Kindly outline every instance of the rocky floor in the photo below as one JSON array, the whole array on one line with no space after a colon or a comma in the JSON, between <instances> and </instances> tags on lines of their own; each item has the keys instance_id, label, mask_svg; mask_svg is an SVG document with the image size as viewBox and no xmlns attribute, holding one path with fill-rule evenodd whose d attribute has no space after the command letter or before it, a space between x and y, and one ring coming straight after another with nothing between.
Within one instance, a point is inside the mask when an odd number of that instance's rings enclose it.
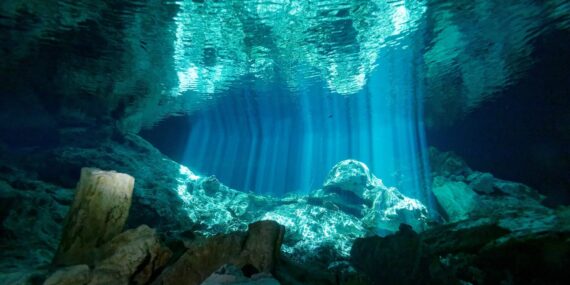
<instances>
[{"instance_id":1,"label":"rocky floor","mask_svg":"<svg viewBox=\"0 0 570 285\"><path fill-rule=\"evenodd\" d=\"M570 211L564 208L550 209L541 205L541 195L524 185L495 178L490 174L473 171L457 156L430 149L434 196L443 214L444 224L429 219L428 209L419 201L403 195L395 187L387 187L360 162L352 160L342 161L332 169L322 188L307 195L292 195L281 198L262 196L230 189L213 177L202 177L165 157L147 142L135 135L119 135L110 130L90 131L83 129L69 129L60 132L62 144L46 149L27 149L3 151L0 157L0 247L0 284L201 284L331 284L528 284L564 284L567 279L561 274L570 261ZM80 169L85 166L122 172L136 177L133 201L125 231L100 247L93 263L61 268L51 266L53 255L58 246L65 217L72 201Z\"/></svg>"}]
</instances>

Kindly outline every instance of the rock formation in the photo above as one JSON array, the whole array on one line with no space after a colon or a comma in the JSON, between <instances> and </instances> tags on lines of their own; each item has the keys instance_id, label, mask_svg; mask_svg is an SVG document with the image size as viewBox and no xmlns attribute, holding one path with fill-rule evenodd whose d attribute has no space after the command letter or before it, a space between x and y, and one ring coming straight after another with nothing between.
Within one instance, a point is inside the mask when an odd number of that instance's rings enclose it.
<instances>
[{"instance_id":1,"label":"rock formation","mask_svg":"<svg viewBox=\"0 0 570 285\"><path fill-rule=\"evenodd\" d=\"M534 190L522 184L498 179L489 174L471 170L464 161L452 153L443 153L431 148L430 155L433 177L433 192L449 223L432 227L421 233L416 233L408 226L402 225L396 234L385 237L369 237L356 239L351 250L351 264L366 274L373 284L565 284L570 282L566 269L570 264L570 210L566 207L551 209L540 204L542 197Z\"/></svg>"},{"instance_id":2,"label":"rock formation","mask_svg":"<svg viewBox=\"0 0 570 285\"><path fill-rule=\"evenodd\" d=\"M352 160L342 162L334 167L322 188L307 195L290 195L280 198L257 195L230 189L215 178L198 176L189 169L166 158L149 144L136 135L112 135L96 144L77 133L82 130L71 130L62 134L65 138L78 138L55 148L27 153L25 159L14 154L0 158L0 194L2 198L2 243L8 250L0 252L2 258L0 280L1 284L27 284L34 282L93 284L187 284L180 280L190 280L191 284L227 278L237 282L256 284L276 281L285 284L370 284L368 280L398 278L405 281L424 277L439 282L449 277L446 271L455 270L464 275L452 277L473 282L481 277L463 277L471 267L498 274L487 267L471 263L462 267L457 263L464 255L482 261L465 247L483 252L483 239L487 258L501 252L514 253L496 245L506 237L517 237L516 247L532 246L540 252L542 243L563 249L565 245L552 234L553 229L568 224L568 216L540 205L541 196L525 185L498 179L489 174L471 170L458 156L430 149L434 194L445 220L455 224L439 226L428 225L426 207L417 200L406 196L393 187L387 187L360 162ZM46 268L56 251L66 212L72 209L73 185L78 178L79 169L85 165L127 173L136 178L132 199L132 207L125 226L129 229L101 243L89 254L92 259L66 267ZM390 264L393 253L401 251L401 264L412 263L413 267L393 271L388 265L375 278L363 264ZM353 246L353 241L375 233L387 236L386 240L376 237ZM433 247L444 247L438 262L434 263ZM401 223L410 224L395 235ZM415 249L422 249L419 261ZM539 236L539 232L545 233L545 239ZM468 239L473 234L477 239Z\"/></svg>"},{"instance_id":3,"label":"rock formation","mask_svg":"<svg viewBox=\"0 0 570 285\"><path fill-rule=\"evenodd\" d=\"M318 193L319 196L341 204L340 208L350 209L354 212L358 211L363 216L364 226L370 231L383 235L397 231L398 227L401 223L406 223L411 225L416 230L423 230L428 220L428 210L420 201L407 197L401 193L394 187L386 187L383 182L372 174L364 163L353 160L345 160L338 163L333 167L324 183L322 192ZM350 197L352 194L357 197L352 199ZM366 210L363 206L370 208Z\"/></svg>"},{"instance_id":4,"label":"rock formation","mask_svg":"<svg viewBox=\"0 0 570 285\"><path fill-rule=\"evenodd\" d=\"M374 284L537 284L567 284L570 280L567 269L570 264L570 228L569 209L542 212L524 211L500 215L492 214L486 218L472 219L433 228L419 234L414 232L408 227L403 227L397 234L386 237L373 237L357 239L354 244L351 255L351 263L358 269L366 273Z\"/></svg>"},{"instance_id":5,"label":"rock formation","mask_svg":"<svg viewBox=\"0 0 570 285\"><path fill-rule=\"evenodd\" d=\"M117 236L101 247L98 251L98 255L89 285L118 284L147 284L151 279L152 275L164 267L169 260L172 254L171 250L164 246L154 230L143 224L135 229L128 230Z\"/></svg>"},{"instance_id":6,"label":"rock formation","mask_svg":"<svg viewBox=\"0 0 570 285\"><path fill-rule=\"evenodd\" d=\"M494 178L491 174L475 171L468 167L464 161L453 153L441 153L434 148L430 148L430 158L433 176L432 191L437 201L443 210L446 220L452 222L464 220L471 218L481 218L509 212L526 211L548 211L548 208L540 204L544 197L535 190L523 184Z\"/></svg>"}]
</instances>

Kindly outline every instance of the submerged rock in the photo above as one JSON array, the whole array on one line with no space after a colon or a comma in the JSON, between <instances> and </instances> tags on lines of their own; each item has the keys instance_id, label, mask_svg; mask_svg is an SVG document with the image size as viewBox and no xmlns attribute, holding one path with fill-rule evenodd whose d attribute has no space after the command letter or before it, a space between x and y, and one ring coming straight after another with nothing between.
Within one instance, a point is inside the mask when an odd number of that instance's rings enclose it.
<instances>
[{"instance_id":1,"label":"submerged rock","mask_svg":"<svg viewBox=\"0 0 570 285\"><path fill-rule=\"evenodd\" d=\"M370 173L368 168L364 163L354 160L345 160L336 164L329 173L323 185L323 189L329 191L341 191L353 193L358 197L367 200L372 201L376 194L374 190L378 185L375 183L379 180Z\"/></svg>"},{"instance_id":2,"label":"submerged rock","mask_svg":"<svg viewBox=\"0 0 570 285\"><path fill-rule=\"evenodd\" d=\"M469 216L478 205L478 196L468 185L460 181L450 181L442 177L435 177L433 181L432 191L440 205L441 205L447 216L451 222L456 221L463 220L469 217Z\"/></svg>"},{"instance_id":3,"label":"submerged rock","mask_svg":"<svg viewBox=\"0 0 570 285\"><path fill-rule=\"evenodd\" d=\"M0 162L0 243L3 247L0 251L0 272L8 272L22 270L26 271L39 265L49 264L52 260L58 245L63 223L69 206L73 198L73 191L39 180L35 177L13 166L9 166Z\"/></svg>"},{"instance_id":4,"label":"submerged rock","mask_svg":"<svg viewBox=\"0 0 570 285\"><path fill-rule=\"evenodd\" d=\"M491 194L494 190L494 186L495 180L493 176L489 173L483 173L475 172L468 176L466 180L470 181L470 187L477 192L487 194Z\"/></svg>"},{"instance_id":5,"label":"submerged rock","mask_svg":"<svg viewBox=\"0 0 570 285\"><path fill-rule=\"evenodd\" d=\"M473 218L491 216L497 214L522 211L533 211L544 212L550 210L541 204L543 197L535 190L523 184L494 178L491 174L474 171L460 158L452 153L439 152L434 148L430 148L430 159L433 171L433 178L432 191L438 203L443 210L448 221L453 222Z\"/></svg>"},{"instance_id":6,"label":"submerged rock","mask_svg":"<svg viewBox=\"0 0 570 285\"><path fill-rule=\"evenodd\" d=\"M221 267L208 277L205 281L200 284L205 285L220 285L225 284L232 285L230 284L251 285L277 285L281 284L268 273L260 273L254 274L249 278L245 276L242 270L231 264L226 264Z\"/></svg>"},{"instance_id":7,"label":"submerged rock","mask_svg":"<svg viewBox=\"0 0 570 285\"><path fill-rule=\"evenodd\" d=\"M360 238L355 240L351 253L351 264L360 270L368 274L374 284L427 284L423 281L429 273L428 269L430 260L419 235L406 225L402 225L397 233L384 238L377 236L366 238Z\"/></svg>"},{"instance_id":8,"label":"submerged rock","mask_svg":"<svg viewBox=\"0 0 570 285\"><path fill-rule=\"evenodd\" d=\"M377 196L372 207L363 220L366 227L378 234L383 235L397 231L401 223L408 223L414 230L421 231L425 229L428 221L428 210L420 201L407 197L402 194L395 188L390 188L384 187L382 191Z\"/></svg>"},{"instance_id":9,"label":"submerged rock","mask_svg":"<svg viewBox=\"0 0 570 285\"><path fill-rule=\"evenodd\" d=\"M273 220L285 226L286 231L283 243L283 251L285 255L299 263L310 263L324 259L330 262L337 260L342 260L348 257L352 244L352 240L365 234L365 230L360 220L339 210L331 210L326 208L303 203L280 206L271 211L267 212L261 219ZM324 257L323 252L329 252Z\"/></svg>"},{"instance_id":10,"label":"submerged rock","mask_svg":"<svg viewBox=\"0 0 570 285\"><path fill-rule=\"evenodd\" d=\"M154 230L145 225L142 225L135 229L127 230L114 238L99 249L98 254L98 260L95 264L89 285L104 284L147 284L153 273L165 266L172 254L171 250L163 245Z\"/></svg>"},{"instance_id":11,"label":"submerged rock","mask_svg":"<svg viewBox=\"0 0 570 285\"><path fill-rule=\"evenodd\" d=\"M364 163L354 160L344 160L334 166L323 185L322 191L316 193L318 197L340 204L339 209L362 218L363 226L369 231L382 235L395 232L401 223L410 224L416 230L420 231L425 228L428 218L428 210L420 201L408 197L399 192L395 187L386 187L383 182L372 174ZM346 193L355 195L357 199L346 197ZM354 214L359 210L360 214Z\"/></svg>"},{"instance_id":12,"label":"submerged rock","mask_svg":"<svg viewBox=\"0 0 570 285\"><path fill-rule=\"evenodd\" d=\"M88 265L83 264L81 265L76 265L62 268L58 270L46 279L43 285L87 285L91 279L91 271Z\"/></svg>"},{"instance_id":13,"label":"submerged rock","mask_svg":"<svg viewBox=\"0 0 570 285\"><path fill-rule=\"evenodd\" d=\"M205 239L196 240L188 244L185 253L173 264L167 268L163 272L152 284L177 285L175 284L185 285L200 284L210 275L223 265L230 263L240 268L251 268L254 272L272 272L278 259L284 231L282 226L272 221L260 221L250 225L248 232L236 232L222 235L218 235Z\"/></svg>"},{"instance_id":14,"label":"submerged rock","mask_svg":"<svg viewBox=\"0 0 570 285\"><path fill-rule=\"evenodd\" d=\"M126 284L148 284L152 276L158 272L163 268L171 257L172 253L167 247L162 244L154 230L145 225L143 225L137 228L125 231L100 247L96 251L91 257L95 259L93 261L92 270L88 265L84 264L61 268L57 269L45 279L44 285L54 284L85 285L103 285L112 284L117 285Z\"/></svg>"},{"instance_id":15,"label":"submerged rock","mask_svg":"<svg viewBox=\"0 0 570 285\"><path fill-rule=\"evenodd\" d=\"M199 284L224 264L233 264L245 272L247 278L259 272L271 272L286 284L340 284L348 280L358 285L359 275L347 264L354 240L374 233L386 235L397 231L401 223L406 223L423 238L432 237L421 232L426 229L428 213L425 206L417 200L406 196L393 187L387 187L360 162L352 160L344 161L334 167L322 188L307 195L292 195L282 198L263 196L231 189L213 177L200 177L185 167L166 158L145 141L135 135L112 136L96 144L80 141L31 154L17 164L0 164L0 186L2 227L3 234L0 239L9 249L0 253L3 262L0 266L7 272L28 272L19 268L34 268L49 263L55 251L65 214L71 204L74 184L83 165L90 165L128 173L136 178L131 209L126 227L150 224L159 234L147 227L141 227L122 233L100 247L89 275L91 284L125 284L126 280L135 284ZM434 169L434 195L450 221L456 221L467 227L475 228L470 223L486 224L484 217L492 217L497 224L493 226L523 235L527 232L548 231L557 221L547 218L553 211L540 205L540 196L532 189L521 184L501 180L472 170L457 156L433 151ZM451 237L437 242L438 246L478 248L482 243L466 239L467 233L483 234L496 233L487 226L487 231L458 231L463 238L462 244L448 231L438 232ZM170 252L159 240L158 235L165 237L169 245L178 244L168 265ZM52 274L48 278L61 278ZM520 211L527 213L524 219ZM58 276L66 276L62 270ZM438 265L434 270L445 268Z\"/></svg>"},{"instance_id":16,"label":"submerged rock","mask_svg":"<svg viewBox=\"0 0 570 285\"><path fill-rule=\"evenodd\" d=\"M378 237L361 238L355 241L351 255L351 263L358 269L367 274L374 284L553 284L567 284L570 280L567 269L570 265L570 235L569 220L565 210L540 212L530 210L513 213L493 213L483 218L473 218L452 224L437 226L424 232L417 234L406 228L402 228L398 233L384 238Z\"/></svg>"}]
</instances>

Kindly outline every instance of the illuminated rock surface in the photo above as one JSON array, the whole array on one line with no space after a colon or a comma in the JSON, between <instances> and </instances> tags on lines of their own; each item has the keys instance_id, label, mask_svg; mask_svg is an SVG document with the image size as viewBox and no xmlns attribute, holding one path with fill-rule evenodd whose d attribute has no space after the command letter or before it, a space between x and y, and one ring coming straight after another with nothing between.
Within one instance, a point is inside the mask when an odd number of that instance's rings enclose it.
<instances>
[{"instance_id":1,"label":"illuminated rock surface","mask_svg":"<svg viewBox=\"0 0 570 285\"><path fill-rule=\"evenodd\" d=\"M406 223L411 225L416 230L423 230L428 219L428 210L420 201L407 197L399 192L395 187L386 187L381 180L373 175L364 163L353 160L347 160L337 163L330 172L323 186L323 192L318 192L320 196L333 202L337 202L341 201L342 205L357 204L347 208L357 211L360 206L360 212L364 217L364 228L380 234L392 233L396 231L401 223ZM359 199L351 199L350 195L356 195ZM367 210L362 206L367 206Z\"/></svg>"},{"instance_id":2,"label":"illuminated rock surface","mask_svg":"<svg viewBox=\"0 0 570 285\"><path fill-rule=\"evenodd\" d=\"M371 208L364 218L365 226L369 229L378 234L383 235L397 231L401 223L409 224L414 230L421 231L425 229L429 219L428 210L420 201L405 196L399 192L396 188L392 187L389 188L385 187L378 194Z\"/></svg>"},{"instance_id":3,"label":"illuminated rock surface","mask_svg":"<svg viewBox=\"0 0 570 285\"><path fill-rule=\"evenodd\" d=\"M361 198L369 201L373 201L378 192L376 188L380 186L381 181L371 174L367 166L361 162L353 160L345 160L335 165L329 173L327 179L323 185L323 189L331 191L340 191L351 192Z\"/></svg>"}]
</instances>

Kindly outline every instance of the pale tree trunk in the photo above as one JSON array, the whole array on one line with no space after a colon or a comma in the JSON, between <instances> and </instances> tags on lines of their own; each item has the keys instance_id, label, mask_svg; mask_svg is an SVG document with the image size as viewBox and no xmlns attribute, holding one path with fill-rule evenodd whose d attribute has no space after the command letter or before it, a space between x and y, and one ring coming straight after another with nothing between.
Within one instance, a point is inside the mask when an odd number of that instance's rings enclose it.
<instances>
[{"instance_id":1,"label":"pale tree trunk","mask_svg":"<svg viewBox=\"0 0 570 285\"><path fill-rule=\"evenodd\" d=\"M94 168L82 168L80 180L78 184L73 202L66 218L62 236L59 247L52 262L57 265L91 264L95 258L95 249L119 234L123 229L129 212L134 184L134 178L129 175L112 171L105 171Z\"/></svg>"}]
</instances>

